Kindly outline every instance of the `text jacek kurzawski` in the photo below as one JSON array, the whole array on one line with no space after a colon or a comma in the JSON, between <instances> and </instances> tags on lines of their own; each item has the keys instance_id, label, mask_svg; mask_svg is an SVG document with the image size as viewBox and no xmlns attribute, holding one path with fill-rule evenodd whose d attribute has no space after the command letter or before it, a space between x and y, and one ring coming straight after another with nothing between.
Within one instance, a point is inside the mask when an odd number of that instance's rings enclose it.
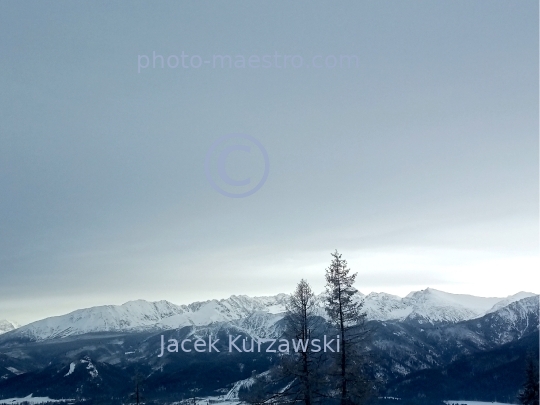
<instances>
[{"instance_id":1,"label":"text jacek kurzawski","mask_svg":"<svg viewBox=\"0 0 540 405\"><path fill-rule=\"evenodd\" d=\"M340 352L340 339L339 335L334 339L328 339L325 334L322 339L294 339L290 340L284 339L256 338L247 339L238 334L236 337L229 335L228 352L244 352L289 353L290 351L301 352ZM180 341L176 339L168 339L166 344L164 335L161 335L161 351L158 357L162 357L166 351L172 353L178 353L180 350L187 353L192 352L220 352L215 345L220 339L213 340L211 335L207 341L201 338L184 339Z\"/></svg>"}]
</instances>

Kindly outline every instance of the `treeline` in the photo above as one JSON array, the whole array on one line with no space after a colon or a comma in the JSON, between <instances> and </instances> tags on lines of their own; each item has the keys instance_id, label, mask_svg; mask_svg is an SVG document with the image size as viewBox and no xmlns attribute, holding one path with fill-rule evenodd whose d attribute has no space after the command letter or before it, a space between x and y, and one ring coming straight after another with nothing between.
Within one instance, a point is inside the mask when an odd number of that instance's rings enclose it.
<instances>
[{"instance_id":1,"label":"treeline","mask_svg":"<svg viewBox=\"0 0 540 405\"><path fill-rule=\"evenodd\" d=\"M375 399L375 384L368 371L369 359L367 349L370 333L366 326L366 315L363 309L363 300L358 301L354 294L358 291L353 287L357 273L351 274L346 261L336 250L332 255L330 266L326 270L326 290L324 306L328 321L323 318L314 293L307 281L302 279L290 296L286 308L284 339L306 342L305 350L281 353L279 362L268 371L252 378L252 383L239 389L239 399L255 405L270 404L300 404L311 405L326 404L353 405L365 403ZM313 351L313 346L306 344L313 339L323 339L323 334L336 339L338 350Z\"/></svg>"}]
</instances>

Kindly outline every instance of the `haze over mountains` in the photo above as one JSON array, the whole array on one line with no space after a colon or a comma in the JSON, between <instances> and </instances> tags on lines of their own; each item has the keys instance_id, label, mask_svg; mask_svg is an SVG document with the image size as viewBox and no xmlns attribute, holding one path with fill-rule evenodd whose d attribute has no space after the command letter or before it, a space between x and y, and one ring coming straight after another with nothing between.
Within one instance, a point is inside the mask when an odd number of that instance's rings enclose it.
<instances>
[{"instance_id":1,"label":"haze over mountains","mask_svg":"<svg viewBox=\"0 0 540 405\"><path fill-rule=\"evenodd\" d=\"M279 294L265 297L233 296L226 299L195 302L188 305L177 305L167 301L150 302L143 300L130 301L120 305L108 305L76 310L65 315L46 318L18 328L12 323L5 321L0 322L0 330L11 333L10 335L35 341L72 336L93 332L157 331L192 326L202 326L220 322L234 322L258 314L272 323L281 318L284 311L288 294ZM412 320L434 324L442 322L458 322L473 319L495 311L521 299L534 296L534 293L522 292L506 297L479 297L462 294L453 294L430 288L424 290L412 292L403 298L384 293L357 294L357 300L364 299L368 320L384 321L395 320L399 321ZM323 307L324 295L319 294L320 316L326 317Z\"/></svg>"}]
</instances>

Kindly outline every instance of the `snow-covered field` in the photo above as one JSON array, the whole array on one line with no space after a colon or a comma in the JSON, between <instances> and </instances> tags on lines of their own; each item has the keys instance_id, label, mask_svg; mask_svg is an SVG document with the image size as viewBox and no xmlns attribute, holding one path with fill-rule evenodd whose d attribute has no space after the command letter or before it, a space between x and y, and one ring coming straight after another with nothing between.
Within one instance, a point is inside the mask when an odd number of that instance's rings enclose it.
<instances>
[{"instance_id":1,"label":"snow-covered field","mask_svg":"<svg viewBox=\"0 0 540 405\"><path fill-rule=\"evenodd\" d=\"M514 405L512 404L496 402L484 402L478 401L458 400L448 400L443 402L449 405L455 404L464 405Z\"/></svg>"},{"instance_id":2,"label":"snow-covered field","mask_svg":"<svg viewBox=\"0 0 540 405\"><path fill-rule=\"evenodd\" d=\"M186 404L193 405L238 405L242 404L238 399L230 400L226 399L223 395L218 397L212 397L196 398L195 401L191 400L186 400L177 402L173 402L168 405L188 405Z\"/></svg>"},{"instance_id":3,"label":"snow-covered field","mask_svg":"<svg viewBox=\"0 0 540 405\"><path fill-rule=\"evenodd\" d=\"M52 399L48 397L33 397L31 393L28 397L20 398L0 399L0 404L4 405L5 404L20 404L26 402L32 404L38 404L50 402L61 403L69 403L74 399L62 399L58 400Z\"/></svg>"},{"instance_id":4,"label":"snow-covered field","mask_svg":"<svg viewBox=\"0 0 540 405\"><path fill-rule=\"evenodd\" d=\"M0 400L0 405L13 404L19 404L26 402L33 404L39 404L48 402L65 403L69 403L73 399L63 399L57 400L46 397L33 397L30 395L24 398L13 398ZM240 403L237 398L228 398L228 396L220 396L218 397L208 397L197 399L194 401L196 405L216 405L220 404L229 405L239 405ZM448 400L444 403L451 405L455 404L462 405L514 405L509 403L491 402L472 401L464 400ZM185 405L186 401L171 404Z\"/></svg>"},{"instance_id":5,"label":"snow-covered field","mask_svg":"<svg viewBox=\"0 0 540 405\"><path fill-rule=\"evenodd\" d=\"M185 400L177 402L172 402L168 405L239 405L242 403L236 398L231 398L226 395L212 397L197 398L190 400ZM33 397L30 395L26 397L20 398L0 399L0 405L6 405L10 404L15 405L25 403L36 404L40 404L54 402L60 405L64 404L67 405L73 403L74 399L53 399L46 397Z\"/></svg>"}]
</instances>

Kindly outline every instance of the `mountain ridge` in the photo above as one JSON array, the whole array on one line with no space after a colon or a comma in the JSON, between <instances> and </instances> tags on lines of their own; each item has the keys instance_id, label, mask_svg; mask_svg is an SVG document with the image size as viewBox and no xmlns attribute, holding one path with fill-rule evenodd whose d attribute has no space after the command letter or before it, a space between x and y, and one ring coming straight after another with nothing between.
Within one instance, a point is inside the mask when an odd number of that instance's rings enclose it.
<instances>
[{"instance_id":1,"label":"mountain ridge","mask_svg":"<svg viewBox=\"0 0 540 405\"><path fill-rule=\"evenodd\" d=\"M283 316L288 295L282 293L272 296L250 297L246 295L233 295L229 298L194 302L187 305L178 305L164 300L152 302L141 300L129 301L121 305L105 305L75 310L67 314L46 318L6 332L3 336L16 336L33 341L37 341L95 332L114 332L173 329L185 326L201 326L223 322L238 322L258 312L269 315L268 318L277 319ZM522 292L506 297L479 297L470 295L449 293L431 288L415 291L402 298L382 292L365 295L359 292L354 299L363 301L368 320L390 321L394 320L433 324L444 322L453 323L476 318L495 311L520 299L537 295L532 293ZM324 294L317 295L319 315L325 316L323 306Z\"/></svg>"}]
</instances>

